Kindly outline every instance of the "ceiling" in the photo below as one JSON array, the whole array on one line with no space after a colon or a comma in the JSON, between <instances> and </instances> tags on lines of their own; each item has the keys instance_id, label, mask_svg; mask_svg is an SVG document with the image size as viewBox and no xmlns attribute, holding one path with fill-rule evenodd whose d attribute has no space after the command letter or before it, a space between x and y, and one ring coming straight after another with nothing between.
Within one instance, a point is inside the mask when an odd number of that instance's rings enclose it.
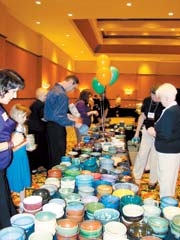
<instances>
[{"instance_id":1,"label":"ceiling","mask_svg":"<svg viewBox=\"0 0 180 240\"><path fill-rule=\"evenodd\" d=\"M41 4L36 4L35 0L0 0L8 9L9 12L24 24L38 33L43 35L75 60L80 61L89 61L94 60L100 53L108 54L112 60L124 60L143 59L147 61L180 61L180 0L109 0L40 0ZM127 6L127 3L131 3L131 6ZM67 15L72 12L72 16ZM40 24L36 24L37 20Z\"/></svg>"}]
</instances>

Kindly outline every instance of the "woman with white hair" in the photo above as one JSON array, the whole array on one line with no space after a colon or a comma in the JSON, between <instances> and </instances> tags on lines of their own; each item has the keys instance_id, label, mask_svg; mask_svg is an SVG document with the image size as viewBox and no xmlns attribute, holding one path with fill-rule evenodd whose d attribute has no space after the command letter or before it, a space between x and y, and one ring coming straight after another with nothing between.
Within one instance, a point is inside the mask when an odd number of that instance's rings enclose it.
<instances>
[{"instance_id":1,"label":"woman with white hair","mask_svg":"<svg viewBox=\"0 0 180 240\"><path fill-rule=\"evenodd\" d=\"M164 83L157 89L156 93L165 109L163 111L160 117L155 124L154 128L149 129L149 132L155 136L155 147L158 153L158 180L160 188L160 197L169 196L175 196L176 183L178 175L180 163L180 107L175 100L177 92L177 89L172 84L168 83Z\"/></svg>"}]
</instances>

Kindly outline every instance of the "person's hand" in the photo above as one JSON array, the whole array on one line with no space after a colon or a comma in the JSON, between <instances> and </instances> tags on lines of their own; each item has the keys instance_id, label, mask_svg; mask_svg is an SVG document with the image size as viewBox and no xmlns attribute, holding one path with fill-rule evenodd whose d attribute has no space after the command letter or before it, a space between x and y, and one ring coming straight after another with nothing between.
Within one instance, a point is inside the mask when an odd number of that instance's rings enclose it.
<instances>
[{"instance_id":1,"label":"person's hand","mask_svg":"<svg viewBox=\"0 0 180 240\"><path fill-rule=\"evenodd\" d=\"M25 138L24 140L24 135L21 133L19 133L15 132L12 136L11 140L14 146L15 147L24 142Z\"/></svg>"},{"instance_id":2,"label":"person's hand","mask_svg":"<svg viewBox=\"0 0 180 240\"><path fill-rule=\"evenodd\" d=\"M131 141L133 144L137 144L140 143L140 137L138 137L134 136L131 140Z\"/></svg>"},{"instance_id":3,"label":"person's hand","mask_svg":"<svg viewBox=\"0 0 180 240\"><path fill-rule=\"evenodd\" d=\"M100 115L99 114L98 111L95 110L91 112L94 112L92 114L96 116Z\"/></svg>"},{"instance_id":4,"label":"person's hand","mask_svg":"<svg viewBox=\"0 0 180 240\"><path fill-rule=\"evenodd\" d=\"M156 132L154 128L155 127L149 127L147 130L147 131L151 136L155 137L156 136Z\"/></svg>"}]
</instances>

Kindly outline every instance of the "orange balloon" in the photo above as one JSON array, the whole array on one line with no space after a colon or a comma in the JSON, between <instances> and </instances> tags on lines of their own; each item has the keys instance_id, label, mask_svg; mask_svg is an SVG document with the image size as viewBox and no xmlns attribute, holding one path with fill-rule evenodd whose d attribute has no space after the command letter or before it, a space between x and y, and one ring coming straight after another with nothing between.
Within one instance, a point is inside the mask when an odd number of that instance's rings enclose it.
<instances>
[{"instance_id":1,"label":"orange balloon","mask_svg":"<svg viewBox=\"0 0 180 240\"><path fill-rule=\"evenodd\" d=\"M98 69L97 70L96 75L97 79L102 85L106 86L109 82L111 79L111 72L110 68L106 67L102 67Z\"/></svg>"},{"instance_id":2,"label":"orange balloon","mask_svg":"<svg viewBox=\"0 0 180 240\"><path fill-rule=\"evenodd\" d=\"M99 56L98 56L97 60L97 64L98 68L105 67L109 67L110 65L110 60L108 56L104 54L103 54Z\"/></svg>"}]
</instances>

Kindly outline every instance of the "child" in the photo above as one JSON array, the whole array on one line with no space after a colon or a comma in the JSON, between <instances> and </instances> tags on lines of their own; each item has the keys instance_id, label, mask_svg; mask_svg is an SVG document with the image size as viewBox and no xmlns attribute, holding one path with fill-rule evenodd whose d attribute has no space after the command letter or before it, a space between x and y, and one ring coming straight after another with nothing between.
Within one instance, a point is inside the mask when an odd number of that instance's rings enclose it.
<instances>
[{"instance_id":1,"label":"child","mask_svg":"<svg viewBox=\"0 0 180 240\"><path fill-rule=\"evenodd\" d=\"M15 192L20 193L20 201L22 202L24 198L25 192L25 188L31 186L31 177L29 163L26 150L26 141L27 129L25 124L27 117L30 113L30 110L26 107L20 104L15 104L10 111L10 115L12 119L14 119L17 123L14 135L18 132L18 133L22 133L24 136L24 143L13 149L13 158L11 163L7 169L7 176L10 188L11 191Z\"/></svg>"}]
</instances>

